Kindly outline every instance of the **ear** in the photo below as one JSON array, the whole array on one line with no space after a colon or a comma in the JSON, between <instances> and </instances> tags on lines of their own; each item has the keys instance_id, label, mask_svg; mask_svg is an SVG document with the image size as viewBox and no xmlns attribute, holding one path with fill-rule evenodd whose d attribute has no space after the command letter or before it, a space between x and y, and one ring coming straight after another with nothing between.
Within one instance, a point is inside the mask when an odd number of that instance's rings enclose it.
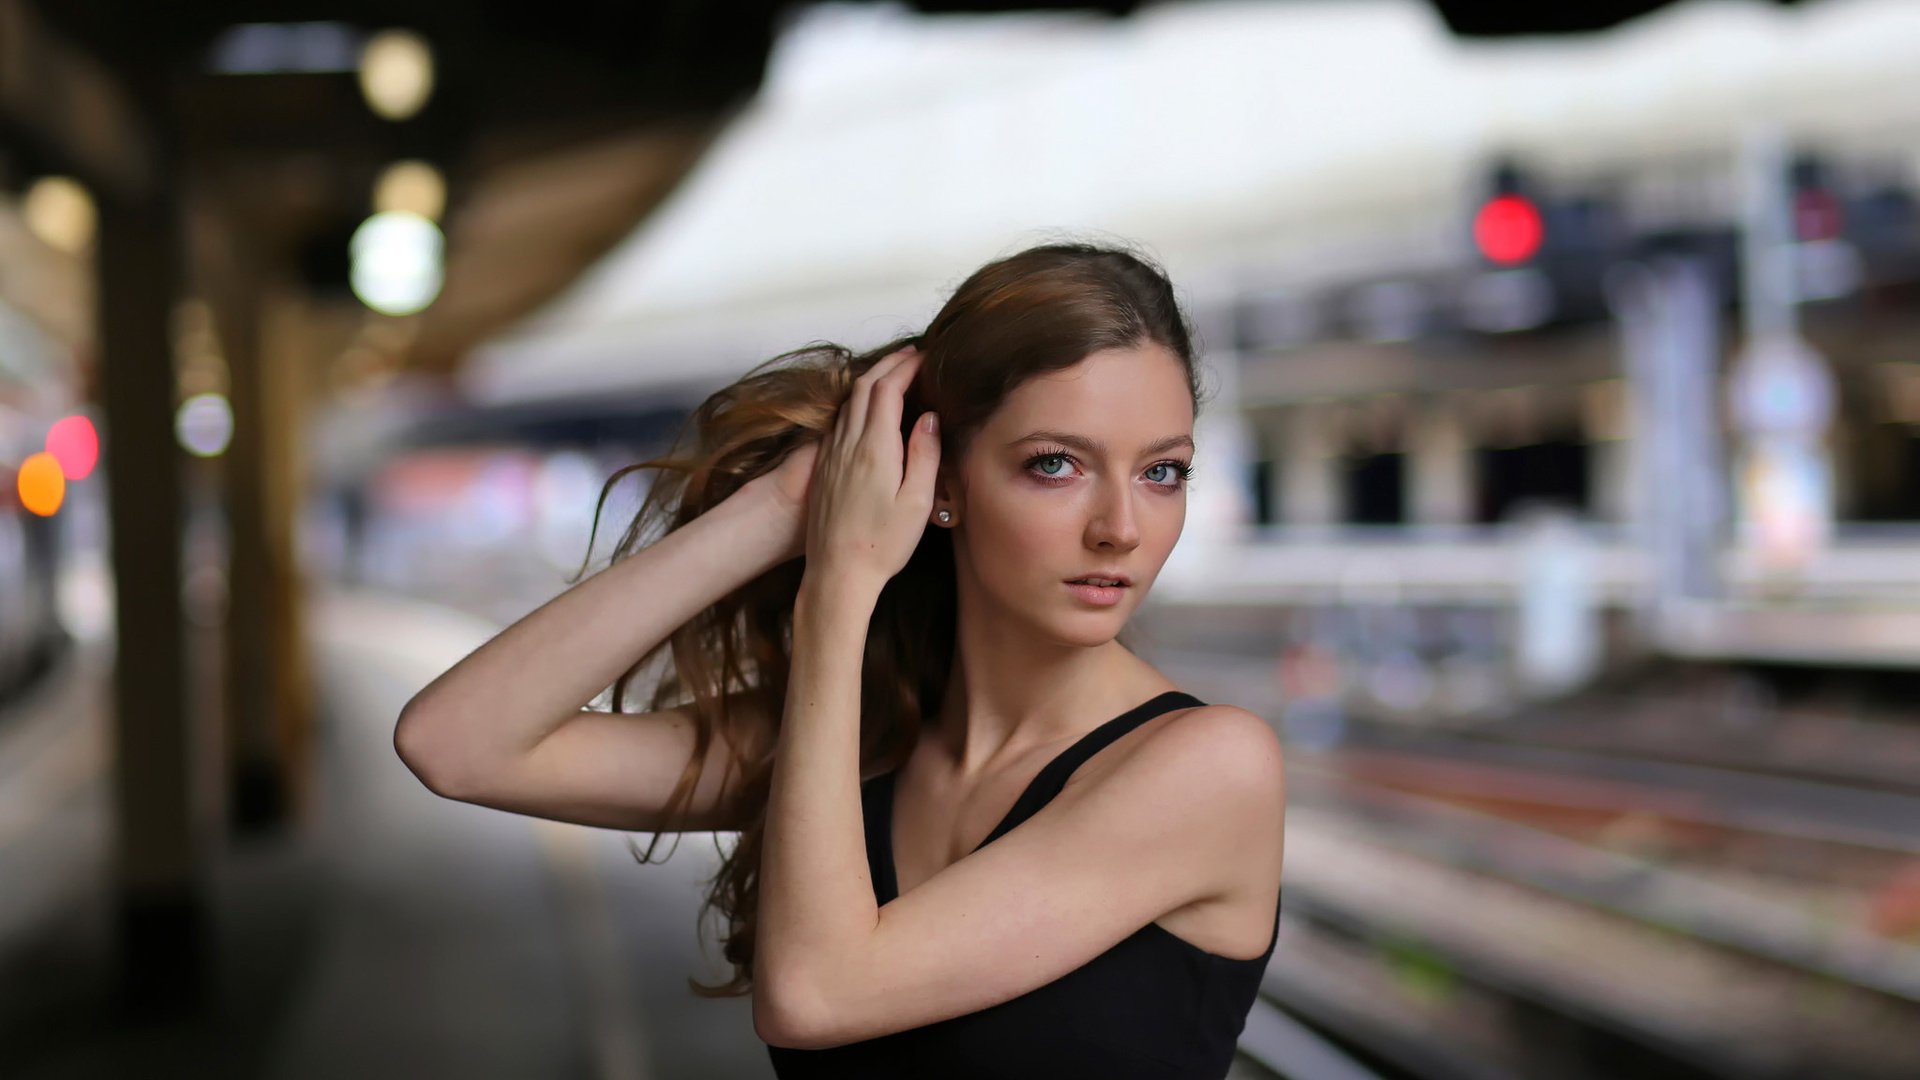
<instances>
[{"instance_id":1,"label":"ear","mask_svg":"<svg viewBox=\"0 0 1920 1080\"><path fill-rule=\"evenodd\" d=\"M958 463L950 460L943 454L936 470L933 491L933 505L935 513L942 508L951 509L957 517L964 512L963 498L964 492L963 486L958 483Z\"/></svg>"}]
</instances>

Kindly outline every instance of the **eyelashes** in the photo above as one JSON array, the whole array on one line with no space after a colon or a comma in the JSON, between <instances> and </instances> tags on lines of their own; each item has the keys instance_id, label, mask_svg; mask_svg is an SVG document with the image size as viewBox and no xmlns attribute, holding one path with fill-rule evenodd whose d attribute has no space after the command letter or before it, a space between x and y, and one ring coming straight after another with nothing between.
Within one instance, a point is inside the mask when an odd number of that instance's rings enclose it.
<instances>
[{"instance_id":1,"label":"eyelashes","mask_svg":"<svg viewBox=\"0 0 1920 1080\"><path fill-rule=\"evenodd\" d=\"M1057 459L1079 464L1073 454L1063 449L1048 449L1035 454L1027 459L1023 467L1030 474L1045 483L1063 482L1067 477L1040 472L1035 467L1040 463ZM1148 466L1147 472L1164 467L1173 471L1179 480L1165 483L1155 482L1155 486L1171 491L1179 490L1191 482L1194 472L1193 466L1177 459L1164 459Z\"/></svg>"}]
</instances>

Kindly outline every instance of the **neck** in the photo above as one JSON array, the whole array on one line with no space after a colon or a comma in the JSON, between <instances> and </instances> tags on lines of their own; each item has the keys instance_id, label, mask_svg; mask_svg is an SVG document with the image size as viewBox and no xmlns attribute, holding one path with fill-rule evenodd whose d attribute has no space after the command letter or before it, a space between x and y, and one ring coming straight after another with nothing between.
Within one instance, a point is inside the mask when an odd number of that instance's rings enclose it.
<instances>
[{"instance_id":1,"label":"neck","mask_svg":"<svg viewBox=\"0 0 1920 1080\"><path fill-rule=\"evenodd\" d=\"M1073 738L1165 687L1162 679L1116 640L1090 646L1062 642L1035 634L1031 626L991 611L960 596L955 655L944 699L926 736L937 740L944 760L962 781L992 771L997 765L1036 746Z\"/></svg>"}]
</instances>

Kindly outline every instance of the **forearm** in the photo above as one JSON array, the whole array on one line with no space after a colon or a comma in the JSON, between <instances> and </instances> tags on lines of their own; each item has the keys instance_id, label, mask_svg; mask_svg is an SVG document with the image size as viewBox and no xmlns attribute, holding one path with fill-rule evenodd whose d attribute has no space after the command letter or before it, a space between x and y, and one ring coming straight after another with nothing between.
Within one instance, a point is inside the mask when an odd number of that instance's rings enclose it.
<instances>
[{"instance_id":1,"label":"forearm","mask_svg":"<svg viewBox=\"0 0 1920 1080\"><path fill-rule=\"evenodd\" d=\"M779 530L768 526L773 509L756 497L734 496L656 542L575 585L496 635L417 693L404 709L401 728L412 727L414 742L447 732L464 762L495 760L493 756L521 754L569 719L676 629L721 597L775 565L786 555L779 548Z\"/></svg>"},{"instance_id":2,"label":"forearm","mask_svg":"<svg viewBox=\"0 0 1920 1080\"><path fill-rule=\"evenodd\" d=\"M803 1016L817 1010L836 971L845 969L877 924L879 916L866 856L859 778L860 689L863 649L878 590L842 581L811 578L811 573L796 602L791 676L771 781L761 857L759 922L754 975L757 984L783 999L785 1009Z\"/></svg>"}]
</instances>

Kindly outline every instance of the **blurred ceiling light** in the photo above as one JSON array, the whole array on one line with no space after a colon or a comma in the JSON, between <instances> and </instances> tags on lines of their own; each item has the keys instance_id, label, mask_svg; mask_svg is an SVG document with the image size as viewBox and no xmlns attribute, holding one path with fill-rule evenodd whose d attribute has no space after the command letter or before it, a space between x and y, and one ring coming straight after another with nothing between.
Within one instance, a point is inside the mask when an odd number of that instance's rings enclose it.
<instances>
[{"instance_id":1,"label":"blurred ceiling light","mask_svg":"<svg viewBox=\"0 0 1920 1080\"><path fill-rule=\"evenodd\" d=\"M215 325L211 307L205 300L189 296L175 306L173 328L176 386L176 397L181 400L199 393L226 391L229 383L229 369Z\"/></svg>"},{"instance_id":2,"label":"blurred ceiling light","mask_svg":"<svg viewBox=\"0 0 1920 1080\"><path fill-rule=\"evenodd\" d=\"M240 75L290 73L342 73L359 69L359 33L344 23L315 21L291 23L252 23L232 26L216 38L208 53L208 68L215 74Z\"/></svg>"},{"instance_id":3,"label":"blurred ceiling light","mask_svg":"<svg viewBox=\"0 0 1920 1080\"><path fill-rule=\"evenodd\" d=\"M49 246L71 254L82 254L92 245L96 227L96 209L90 193L78 181L66 176L47 176L35 181L27 191L23 203L23 214L29 229Z\"/></svg>"},{"instance_id":4,"label":"blurred ceiling light","mask_svg":"<svg viewBox=\"0 0 1920 1080\"><path fill-rule=\"evenodd\" d=\"M374 186L373 207L377 212L404 211L437 221L444 211L446 198L445 182L441 172L429 163L416 160L394 162L381 172Z\"/></svg>"},{"instance_id":5,"label":"blurred ceiling light","mask_svg":"<svg viewBox=\"0 0 1920 1080\"><path fill-rule=\"evenodd\" d=\"M387 211L370 216L355 232L350 241L350 286L361 301L374 310L386 315L408 315L424 309L438 295L443 281L443 238L439 229L426 217L407 211Z\"/></svg>"},{"instance_id":6,"label":"blurred ceiling light","mask_svg":"<svg viewBox=\"0 0 1920 1080\"><path fill-rule=\"evenodd\" d=\"M58 461L50 453L40 452L28 456L21 464L16 477L16 486L21 503L29 512L42 517L50 517L58 510L64 499L65 479Z\"/></svg>"},{"instance_id":7,"label":"blurred ceiling light","mask_svg":"<svg viewBox=\"0 0 1920 1080\"><path fill-rule=\"evenodd\" d=\"M409 30L383 30L368 41L360 57L359 82L368 105L377 114L389 120L404 120L418 112L428 99L433 89L434 74L431 50L423 38Z\"/></svg>"},{"instance_id":8,"label":"blurred ceiling light","mask_svg":"<svg viewBox=\"0 0 1920 1080\"><path fill-rule=\"evenodd\" d=\"M218 456L228 448L233 432L233 416L229 402L224 395L212 393L196 394L182 402L176 414L175 431L177 440L190 453L202 458Z\"/></svg>"}]
</instances>

